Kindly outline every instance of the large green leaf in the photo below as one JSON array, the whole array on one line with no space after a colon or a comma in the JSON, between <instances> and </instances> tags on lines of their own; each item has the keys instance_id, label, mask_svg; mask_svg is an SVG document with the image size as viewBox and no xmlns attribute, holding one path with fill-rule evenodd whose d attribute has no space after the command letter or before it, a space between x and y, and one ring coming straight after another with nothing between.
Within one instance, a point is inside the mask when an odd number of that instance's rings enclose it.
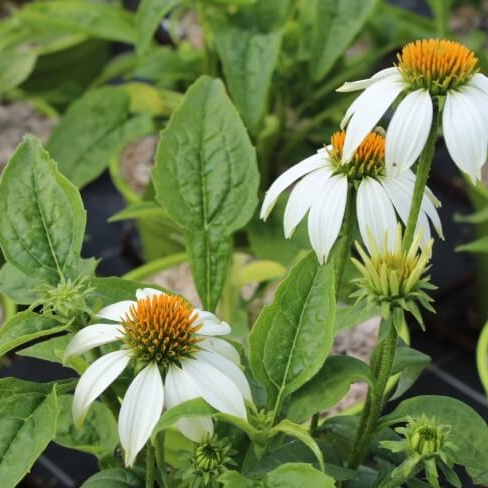
<instances>
[{"instance_id":1,"label":"large green leaf","mask_svg":"<svg viewBox=\"0 0 488 488\"><path fill-rule=\"evenodd\" d=\"M61 332L67 329L68 325L62 325L54 319L28 310L16 314L0 328L0 356L21 345L38 338Z\"/></svg>"},{"instance_id":2,"label":"large green leaf","mask_svg":"<svg viewBox=\"0 0 488 488\"><path fill-rule=\"evenodd\" d=\"M485 469L488 464L488 452L486 448L488 444L488 426L481 416L470 407L464 403L452 397L431 395L424 395L402 401L393 412L382 419L382 424L390 425L406 421L407 417L419 417L423 415L435 419L436 423L451 426L451 439L457 448L452 457L455 463L475 469Z\"/></svg>"},{"instance_id":3,"label":"large green leaf","mask_svg":"<svg viewBox=\"0 0 488 488\"><path fill-rule=\"evenodd\" d=\"M297 422L302 422L314 414L330 408L343 398L348 391L351 384L358 381L362 381L371 382L370 369L368 365L356 358L345 356L330 356L326 361L318 373L307 383L295 392L292 396L288 412L288 418Z\"/></svg>"},{"instance_id":4,"label":"large green leaf","mask_svg":"<svg viewBox=\"0 0 488 488\"><path fill-rule=\"evenodd\" d=\"M42 292L39 287L43 284L43 280L32 275L28 275L24 273L11 264L7 262L0 269L0 291L4 293L17 304L29 305L42 296Z\"/></svg>"},{"instance_id":5,"label":"large green leaf","mask_svg":"<svg viewBox=\"0 0 488 488\"><path fill-rule=\"evenodd\" d=\"M257 134L266 111L269 92L273 73L277 63L281 42L281 31L274 31L267 33L260 33L253 30L247 30L221 22L214 24L214 31L217 50L222 62L224 72L232 98L243 118L251 134Z\"/></svg>"},{"instance_id":6,"label":"large green leaf","mask_svg":"<svg viewBox=\"0 0 488 488\"><path fill-rule=\"evenodd\" d=\"M30 75L34 68L36 60L36 56L31 52L24 52L10 51L0 53L0 94L5 92L17 86L21 83Z\"/></svg>"},{"instance_id":7,"label":"large green leaf","mask_svg":"<svg viewBox=\"0 0 488 488\"><path fill-rule=\"evenodd\" d=\"M115 418L106 405L100 402L94 402L83 424L82 428L78 429L74 425L72 413L72 395L63 395L58 397L58 402L60 413L57 424L56 436L54 440L59 444L66 447L93 454L100 458L112 454L118 444L117 424Z\"/></svg>"},{"instance_id":8,"label":"large green leaf","mask_svg":"<svg viewBox=\"0 0 488 488\"><path fill-rule=\"evenodd\" d=\"M49 26L55 32L76 32L99 38L130 43L135 43L134 15L118 6L96 2L91 2L71 0L54 0L47 2L35 2L27 5L18 12L21 21L34 28L38 25Z\"/></svg>"},{"instance_id":9,"label":"large green leaf","mask_svg":"<svg viewBox=\"0 0 488 488\"><path fill-rule=\"evenodd\" d=\"M151 118L147 115L130 116L130 95L121 88L111 87L103 87L89 92L83 97L72 104L52 134L46 146L52 157L58 161L60 171L76 185L81 188L101 174L108 165L112 157L119 152L122 147L133 140L153 132L154 130Z\"/></svg>"},{"instance_id":10,"label":"large green leaf","mask_svg":"<svg viewBox=\"0 0 488 488\"><path fill-rule=\"evenodd\" d=\"M144 480L138 477L135 473L127 469L118 468L114 469L110 469L99 472L92 476L82 484L81 488L143 488L145 485Z\"/></svg>"},{"instance_id":11,"label":"large green leaf","mask_svg":"<svg viewBox=\"0 0 488 488\"><path fill-rule=\"evenodd\" d=\"M0 184L0 244L8 261L27 275L33 275L55 285L64 277L74 279L79 275L80 260L79 256L84 235L86 216L78 190L57 170L55 163L41 146L40 142L32 136L26 136L11 158L3 174Z\"/></svg>"},{"instance_id":12,"label":"large green leaf","mask_svg":"<svg viewBox=\"0 0 488 488\"><path fill-rule=\"evenodd\" d=\"M52 385L33 383L10 378L0 380L0 478L2 488L14 488L29 470L33 464L55 435L58 411L55 392Z\"/></svg>"},{"instance_id":13,"label":"large green leaf","mask_svg":"<svg viewBox=\"0 0 488 488\"><path fill-rule=\"evenodd\" d=\"M309 18L312 22L311 38L310 69L313 80L317 82L323 79L360 31L376 4L376 0L310 0L306 7L309 13Z\"/></svg>"},{"instance_id":14,"label":"large green leaf","mask_svg":"<svg viewBox=\"0 0 488 488\"><path fill-rule=\"evenodd\" d=\"M283 396L297 390L317 373L323 364L330 350L332 343L335 312L334 270L333 265L319 266L314 254L310 253L293 267L287 277L277 290L275 298L272 304L264 308L253 327L250 337L250 364L254 375L266 388L271 397L277 394Z\"/></svg>"},{"instance_id":15,"label":"large green leaf","mask_svg":"<svg viewBox=\"0 0 488 488\"><path fill-rule=\"evenodd\" d=\"M224 284L230 253L230 237L233 232L247 223L257 204L258 173L255 153L243 124L227 96L222 81L203 76L189 89L182 104L173 114L166 129L162 131L156 155L156 162L152 177L157 199L168 211L169 216L184 228L187 244L197 288L205 309L214 310Z\"/></svg>"},{"instance_id":16,"label":"large green leaf","mask_svg":"<svg viewBox=\"0 0 488 488\"><path fill-rule=\"evenodd\" d=\"M139 55L144 54L150 46L151 40L159 23L164 16L171 11L174 7L180 3L180 0L142 0L138 7L135 19L137 36L136 41L137 51Z\"/></svg>"}]
</instances>

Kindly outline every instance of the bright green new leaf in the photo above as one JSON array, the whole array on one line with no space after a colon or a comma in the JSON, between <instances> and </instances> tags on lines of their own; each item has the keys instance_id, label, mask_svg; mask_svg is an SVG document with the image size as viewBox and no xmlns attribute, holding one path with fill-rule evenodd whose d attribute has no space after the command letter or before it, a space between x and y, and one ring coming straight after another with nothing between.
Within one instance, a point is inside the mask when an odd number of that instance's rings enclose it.
<instances>
[{"instance_id":1,"label":"bright green new leaf","mask_svg":"<svg viewBox=\"0 0 488 488\"><path fill-rule=\"evenodd\" d=\"M130 110L130 104L131 100L129 94L121 88L113 87L103 87L89 92L70 106L51 136L46 147L53 158L57 160L61 172L80 188L99 176L108 165L112 157L131 141L154 132L153 124L151 118L146 114L131 117Z\"/></svg>"},{"instance_id":2,"label":"bright green new leaf","mask_svg":"<svg viewBox=\"0 0 488 488\"><path fill-rule=\"evenodd\" d=\"M288 418L297 422L303 422L314 414L325 410L332 407L345 396L348 391L351 384L360 381L371 382L370 369L368 365L362 361L353 357L345 356L332 356L327 359L321 369L312 379L293 394L291 400L288 411Z\"/></svg>"},{"instance_id":3,"label":"bright green new leaf","mask_svg":"<svg viewBox=\"0 0 488 488\"><path fill-rule=\"evenodd\" d=\"M0 94L4 93L16 87L26 79L30 75L34 68L36 61L36 56L31 52L6 51L0 53Z\"/></svg>"},{"instance_id":4,"label":"bright green new leaf","mask_svg":"<svg viewBox=\"0 0 488 488\"><path fill-rule=\"evenodd\" d=\"M0 417L1 421L0 438L0 478L2 488L14 488L31 468L36 460L55 436L58 411L56 396L53 385L32 383L11 378L0 379Z\"/></svg>"},{"instance_id":5,"label":"bright green new leaf","mask_svg":"<svg viewBox=\"0 0 488 488\"><path fill-rule=\"evenodd\" d=\"M264 308L253 327L250 337L250 364L255 378L266 387L268 394L272 397L276 395L284 396L298 389L315 375L323 364L330 350L332 343L335 312L335 290L333 265L319 266L315 255L311 252L297 264L293 268L277 290L273 303Z\"/></svg>"},{"instance_id":6,"label":"bright green new leaf","mask_svg":"<svg viewBox=\"0 0 488 488\"><path fill-rule=\"evenodd\" d=\"M81 488L143 488L145 484L144 480L141 479L131 470L119 468L104 470L92 476L82 484Z\"/></svg>"},{"instance_id":7,"label":"bright green new leaf","mask_svg":"<svg viewBox=\"0 0 488 488\"><path fill-rule=\"evenodd\" d=\"M218 54L222 61L224 72L232 98L244 120L251 134L256 135L259 130L262 119L266 112L269 93L273 73L277 63L281 42L281 31L275 31L268 33L261 33L232 26L226 23L218 22L213 26Z\"/></svg>"},{"instance_id":8,"label":"bright green new leaf","mask_svg":"<svg viewBox=\"0 0 488 488\"><path fill-rule=\"evenodd\" d=\"M236 471L226 470L219 478L219 482L223 484L223 488L257 488L263 486L258 482L260 481L252 480L246 478Z\"/></svg>"},{"instance_id":9,"label":"bright green new leaf","mask_svg":"<svg viewBox=\"0 0 488 488\"><path fill-rule=\"evenodd\" d=\"M269 260L258 260L245 265L239 270L236 281L236 286L243 286L250 283L267 281L279 278L286 273L286 268L281 264L275 261Z\"/></svg>"},{"instance_id":10,"label":"bright green new leaf","mask_svg":"<svg viewBox=\"0 0 488 488\"><path fill-rule=\"evenodd\" d=\"M374 8L377 0L312 0L307 7L310 11L310 18L313 22L311 36L311 46L310 69L313 80L317 82L324 78L339 58L349 46L360 31Z\"/></svg>"},{"instance_id":11,"label":"bright green new leaf","mask_svg":"<svg viewBox=\"0 0 488 488\"><path fill-rule=\"evenodd\" d=\"M28 310L16 314L0 328L0 356L21 345L38 338L61 332L67 329L69 325L62 325L54 319Z\"/></svg>"},{"instance_id":12,"label":"bright green new leaf","mask_svg":"<svg viewBox=\"0 0 488 488\"><path fill-rule=\"evenodd\" d=\"M171 218L185 229L185 235L196 285L205 309L213 310L218 302L225 280L231 250L230 237L233 232L246 224L252 215L257 204L258 173L255 153L243 124L227 96L222 81L203 76L196 81L188 91L182 104L173 114L166 128L162 132L156 156L156 162L152 177L157 199L167 210Z\"/></svg>"},{"instance_id":13,"label":"bright green new leaf","mask_svg":"<svg viewBox=\"0 0 488 488\"><path fill-rule=\"evenodd\" d=\"M308 464L298 463L288 463L277 468L266 475L262 480L263 488L306 488L310 487L333 488L336 486L332 478Z\"/></svg>"},{"instance_id":14,"label":"bright green new leaf","mask_svg":"<svg viewBox=\"0 0 488 488\"><path fill-rule=\"evenodd\" d=\"M485 469L488 464L488 452L486 448L488 444L488 426L481 416L466 404L452 397L432 395L424 395L402 401L393 412L382 419L381 425L391 425L401 422L405 422L408 416L415 418L424 415L430 419L434 418L436 423L451 426L450 438L457 448L452 457L453 461L458 464L475 469Z\"/></svg>"}]
</instances>

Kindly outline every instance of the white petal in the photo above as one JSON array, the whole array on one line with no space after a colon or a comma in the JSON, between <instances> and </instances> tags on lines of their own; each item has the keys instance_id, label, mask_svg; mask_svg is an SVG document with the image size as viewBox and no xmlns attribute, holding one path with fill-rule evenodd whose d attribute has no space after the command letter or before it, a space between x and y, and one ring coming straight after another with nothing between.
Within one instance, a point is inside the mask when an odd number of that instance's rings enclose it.
<instances>
[{"instance_id":1,"label":"white petal","mask_svg":"<svg viewBox=\"0 0 488 488\"><path fill-rule=\"evenodd\" d=\"M473 86L480 90L488 97L488 78L484 75L480 73L476 73L468 83L467 86Z\"/></svg>"},{"instance_id":2,"label":"white petal","mask_svg":"<svg viewBox=\"0 0 488 488\"><path fill-rule=\"evenodd\" d=\"M186 401L199 397L200 393L193 379L183 370L174 366L169 367L165 381L166 403L167 407L170 408ZM205 416L200 417L182 418L177 421L176 426L186 437L195 442L200 442L208 436L213 434L213 423L211 417Z\"/></svg>"},{"instance_id":3,"label":"white petal","mask_svg":"<svg viewBox=\"0 0 488 488\"><path fill-rule=\"evenodd\" d=\"M466 86L459 90L459 91L469 97L473 103L477 106L477 110L483 118L485 123L486 130L488 131L488 95L481 90L473 86Z\"/></svg>"},{"instance_id":4,"label":"white petal","mask_svg":"<svg viewBox=\"0 0 488 488\"><path fill-rule=\"evenodd\" d=\"M148 298L155 295L165 295L165 293L159 290L152 288L144 288L140 289L136 289L136 298L139 299L144 298Z\"/></svg>"},{"instance_id":5,"label":"white petal","mask_svg":"<svg viewBox=\"0 0 488 488\"><path fill-rule=\"evenodd\" d=\"M374 75L370 78L356 81L352 82L346 82L340 87L335 91L340 92L348 92L365 89L366 88L378 81L385 78L392 78L396 80L401 79L401 75L396 67L392 67L381 70Z\"/></svg>"},{"instance_id":6,"label":"white petal","mask_svg":"<svg viewBox=\"0 0 488 488\"><path fill-rule=\"evenodd\" d=\"M216 353L202 350L195 355L195 358L198 362L205 361L219 370L237 386L245 399L251 401L252 399L249 384L243 372L236 364L224 357Z\"/></svg>"},{"instance_id":7,"label":"white petal","mask_svg":"<svg viewBox=\"0 0 488 488\"><path fill-rule=\"evenodd\" d=\"M130 357L129 351L125 350L120 350L103 355L88 367L79 380L75 390L72 409L75 425L79 427L82 423L87 412L91 404L120 374L124 369L129 361Z\"/></svg>"},{"instance_id":8,"label":"white petal","mask_svg":"<svg viewBox=\"0 0 488 488\"><path fill-rule=\"evenodd\" d=\"M219 411L225 413L247 419L244 401L241 393L235 384L224 374L216 368L205 361L199 361L190 359L182 362L182 370L191 377L199 391L199 396L203 397L205 401Z\"/></svg>"},{"instance_id":9,"label":"white petal","mask_svg":"<svg viewBox=\"0 0 488 488\"><path fill-rule=\"evenodd\" d=\"M343 176L338 175L332 177L326 181L322 191L322 195L320 199L312 205L309 216L308 222L308 226L310 241L320 263L327 261L329 253L339 234L343 219L347 199L348 185L347 178Z\"/></svg>"},{"instance_id":10,"label":"white petal","mask_svg":"<svg viewBox=\"0 0 488 488\"><path fill-rule=\"evenodd\" d=\"M121 406L118 422L119 437L122 445L125 451L125 465L131 468L137 455L144 446L149 438L162 413L164 397L163 383L157 363L151 363L139 372L128 388Z\"/></svg>"},{"instance_id":11,"label":"white petal","mask_svg":"<svg viewBox=\"0 0 488 488\"><path fill-rule=\"evenodd\" d=\"M121 326L118 324L94 324L85 327L75 334L65 350L63 358L63 364L66 364L71 357L80 355L89 350L95 347L112 342L121 338L124 336Z\"/></svg>"},{"instance_id":12,"label":"white petal","mask_svg":"<svg viewBox=\"0 0 488 488\"><path fill-rule=\"evenodd\" d=\"M122 320L129 311L131 306L138 304L136 301L128 300L124 300L107 306L103 308L98 312L96 314L97 317L99 317L118 322Z\"/></svg>"},{"instance_id":13,"label":"white petal","mask_svg":"<svg viewBox=\"0 0 488 488\"><path fill-rule=\"evenodd\" d=\"M279 196L287 187L306 174L325 165L326 154L324 152L320 152L311 156L290 168L276 179L266 193L261 209L260 217L264 220L266 219L274 206Z\"/></svg>"},{"instance_id":14,"label":"white petal","mask_svg":"<svg viewBox=\"0 0 488 488\"><path fill-rule=\"evenodd\" d=\"M389 107L401 92L404 87L403 82L393 80L390 76L390 78L383 79L368 87L353 103L347 111L341 124L342 128L347 122L347 128L342 157L343 164L349 162L352 158L356 150L368 133L372 130Z\"/></svg>"},{"instance_id":15,"label":"white petal","mask_svg":"<svg viewBox=\"0 0 488 488\"><path fill-rule=\"evenodd\" d=\"M431 98L427 90L417 90L407 95L401 102L396 110L388 127L386 138L385 156L388 174L392 176L396 175L412 166L419 156L425 145L430 131L433 115L433 107Z\"/></svg>"},{"instance_id":16,"label":"white petal","mask_svg":"<svg viewBox=\"0 0 488 488\"><path fill-rule=\"evenodd\" d=\"M357 194L357 215L360 232L364 243L370 252L374 249L370 246L370 234L372 239L373 238L377 248L381 250L384 249L384 240L387 231L388 233L388 249L392 251L394 247L394 242L396 230L397 222L393 205L382 185L377 181L372 178L364 178L359 186Z\"/></svg>"},{"instance_id":17,"label":"white petal","mask_svg":"<svg viewBox=\"0 0 488 488\"><path fill-rule=\"evenodd\" d=\"M468 95L460 92L449 92L446 97L443 115L443 126L445 142L452 159L459 168L470 176L473 181L481 179L481 167L484 163L486 159L488 143L484 118L480 113L477 106Z\"/></svg>"},{"instance_id":18,"label":"white petal","mask_svg":"<svg viewBox=\"0 0 488 488\"><path fill-rule=\"evenodd\" d=\"M226 335L231 332L231 328L229 324L225 322L214 323L205 321L201 327L197 332L197 334L207 336Z\"/></svg>"},{"instance_id":19,"label":"white petal","mask_svg":"<svg viewBox=\"0 0 488 488\"><path fill-rule=\"evenodd\" d=\"M322 168L312 172L303 178L295 187L291 193L285 209L284 218L284 233L286 238L290 238L296 227L300 222L308 211L313 203L319 199L322 193L324 183L329 179L332 174L331 168Z\"/></svg>"},{"instance_id":20,"label":"white petal","mask_svg":"<svg viewBox=\"0 0 488 488\"><path fill-rule=\"evenodd\" d=\"M201 348L211 352L215 352L225 357L229 360L238 365L240 364L240 357L238 352L235 347L225 340L220 339L213 337L209 337L202 341L198 344Z\"/></svg>"}]
</instances>

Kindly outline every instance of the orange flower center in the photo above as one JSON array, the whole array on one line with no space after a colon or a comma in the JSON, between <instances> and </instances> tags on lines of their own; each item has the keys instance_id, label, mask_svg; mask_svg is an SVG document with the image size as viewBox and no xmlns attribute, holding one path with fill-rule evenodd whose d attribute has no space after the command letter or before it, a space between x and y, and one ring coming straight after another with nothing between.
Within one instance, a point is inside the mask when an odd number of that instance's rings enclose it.
<instances>
[{"instance_id":1,"label":"orange flower center","mask_svg":"<svg viewBox=\"0 0 488 488\"><path fill-rule=\"evenodd\" d=\"M420 40L407 44L398 55L398 66L403 76L413 89L425 88L433 95L443 94L468 82L478 70L478 60L472 51L457 42L437 39L429 39L427 40Z\"/></svg>"},{"instance_id":2,"label":"orange flower center","mask_svg":"<svg viewBox=\"0 0 488 488\"><path fill-rule=\"evenodd\" d=\"M144 361L155 361L166 367L171 363L179 365L182 358L187 357L198 350L197 343L202 340L195 335L201 327L193 325L197 317L192 306L185 300L178 296L162 294L136 300L137 304L132 306L121 323L124 329L125 337L124 341L132 350L136 357Z\"/></svg>"},{"instance_id":3,"label":"orange flower center","mask_svg":"<svg viewBox=\"0 0 488 488\"><path fill-rule=\"evenodd\" d=\"M359 180L367 176L375 177L384 174L385 164L385 139L382 134L375 132L369 133L357 149L352 159L349 163L342 165L341 161L345 138L345 131L337 131L331 138L332 149L329 154L339 173L346 174L351 180Z\"/></svg>"}]
</instances>

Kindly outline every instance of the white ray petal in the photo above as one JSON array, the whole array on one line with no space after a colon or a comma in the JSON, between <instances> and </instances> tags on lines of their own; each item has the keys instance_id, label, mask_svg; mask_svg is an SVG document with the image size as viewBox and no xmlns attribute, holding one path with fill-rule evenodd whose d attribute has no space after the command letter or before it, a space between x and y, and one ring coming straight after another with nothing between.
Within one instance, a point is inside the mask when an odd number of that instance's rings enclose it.
<instances>
[{"instance_id":1,"label":"white ray petal","mask_svg":"<svg viewBox=\"0 0 488 488\"><path fill-rule=\"evenodd\" d=\"M469 175L474 182L481 179L481 167L486 160L488 143L484 119L480 114L476 105L467 94L452 91L447 94L443 114L443 127L445 142L450 155L454 162L461 170Z\"/></svg>"},{"instance_id":2,"label":"white ray petal","mask_svg":"<svg viewBox=\"0 0 488 488\"><path fill-rule=\"evenodd\" d=\"M488 77L480 73L476 73L468 83L467 86L473 86L480 90L488 97Z\"/></svg>"},{"instance_id":3,"label":"white ray petal","mask_svg":"<svg viewBox=\"0 0 488 488\"><path fill-rule=\"evenodd\" d=\"M483 117L485 124L486 130L488 133L488 95L481 90L474 86L468 86L463 87L459 91L469 97L471 101L475 104L479 113Z\"/></svg>"},{"instance_id":4,"label":"white ray petal","mask_svg":"<svg viewBox=\"0 0 488 488\"><path fill-rule=\"evenodd\" d=\"M110 305L106 306L96 313L96 316L102 318L118 322L122 320L129 311L131 306L138 304L136 301L128 300L123 300Z\"/></svg>"},{"instance_id":5,"label":"white ray petal","mask_svg":"<svg viewBox=\"0 0 488 488\"><path fill-rule=\"evenodd\" d=\"M137 455L144 446L149 438L162 413L164 397L163 382L157 363L153 362L140 371L131 383L128 388L121 406L118 422L119 437L122 445L125 451L125 466L130 467L133 465Z\"/></svg>"},{"instance_id":6,"label":"white ray petal","mask_svg":"<svg viewBox=\"0 0 488 488\"><path fill-rule=\"evenodd\" d=\"M260 216L265 221L274 206L279 196L285 189L307 173L308 173L325 165L325 158L328 157L324 151L320 151L295 165L286 171L276 179L266 193L261 209Z\"/></svg>"},{"instance_id":7,"label":"white ray petal","mask_svg":"<svg viewBox=\"0 0 488 488\"><path fill-rule=\"evenodd\" d=\"M318 260L322 264L327 261L329 253L339 234L343 219L347 200L348 186L347 178L342 175L336 175L327 180L323 188L321 198L312 205L309 216L308 223L309 237L312 246L317 255Z\"/></svg>"},{"instance_id":8,"label":"white ray petal","mask_svg":"<svg viewBox=\"0 0 488 488\"><path fill-rule=\"evenodd\" d=\"M370 243L370 235L374 240L376 247L380 250L384 249L384 245L385 233L388 232L388 249L393 252L397 221L393 205L382 185L377 181L372 178L364 178L359 186L357 194L357 215L360 232L364 243L370 252L374 251Z\"/></svg>"},{"instance_id":9,"label":"white ray petal","mask_svg":"<svg viewBox=\"0 0 488 488\"><path fill-rule=\"evenodd\" d=\"M237 365L241 364L240 363L240 357L238 352L234 346L225 340L219 339L215 337L209 337L204 340L198 343L201 348L211 352L215 352L225 357Z\"/></svg>"},{"instance_id":10,"label":"white ray petal","mask_svg":"<svg viewBox=\"0 0 488 488\"><path fill-rule=\"evenodd\" d=\"M404 87L403 82L396 81L390 78L386 78L381 80L367 88L353 103L346 112L341 127L347 120L347 128L342 157L342 163L345 164L351 160L356 150L366 136L375 126L384 114L388 108L402 91Z\"/></svg>"},{"instance_id":11,"label":"white ray petal","mask_svg":"<svg viewBox=\"0 0 488 488\"><path fill-rule=\"evenodd\" d=\"M85 327L75 334L65 350L63 358L63 364L66 364L71 357L80 355L89 350L95 347L112 342L121 338L124 336L121 326L118 324L94 324Z\"/></svg>"},{"instance_id":12,"label":"white ray petal","mask_svg":"<svg viewBox=\"0 0 488 488\"><path fill-rule=\"evenodd\" d=\"M167 408L171 408L184 402L199 397L200 393L192 377L183 370L175 366L169 367L165 381L166 402ZM186 437L195 442L200 442L208 436L213 434L213 423L211 417L205 416L200 417L182 418L177 421L176 426Z\"/></svg>"},{"instance_id":13,"label":"white ray petal","mask_svg":"<svg viewBox=\"0 0 488 488\"><path fill-rule=\"evenodd\" d=\"M431 98L427 90L416 90L405 97L401 102L395 111L386 133L385 152L386 165L389 175L393 176L398 174L411 167L419 156L426 143L431 127L433 115L433 107Z\"/></svg>"},{"instance_id":14,"label":"white ray petal","mask_svg":"<svg viewBox=\"0 0 488 488\"><path fill-rule=\"evenodd\" d=\"M313 204L321 195L324 183L329 179L332 174L331 168L321 168L310 173L301 180L295 187L291 193L285 209L284 218L284 233L286 238L290 238L298 225Z\"/></svg>"},{"instance_id":15,"label":"white ray petal","mask_svg":"<svg viewBox=\"0 0 488 488\"><path fill-rule=\"evenodd\" d=\"M195 355L195 358L198 362L205 361L216 368L229 378L239 389L243 397L247 400L251 401L252 399L249 384L243 372L235 363L216 353L202 350Z\"/></svg>"},{"instance_id":16,"label":"white ray petal","mask_svg":"<svg viewBox=\"0 0 488 488\"><path fill-rule=\"evenodd\" d=\"M137 299L146 298L150 297L154 295L165 295L165 293L159 290L152 288L144 288L140 289L136 289L136 297Z\"/></svg>"},{"instance_id":17,"label":"white ray petal","mask_svg":"<svg viewBox=\"0 0 488 488\"><path fill-rule=\"evenodd\" d=\"M193 360L189 359L182 363L182 368L193 380L199 391L199 396L202 396L206 402L221 412L247 419L247 416L243 397L237 386L224 374L215 367L204 361Z\"/></svg>"},{"instance_id":18,"label":"white ray petal","mask_svg":"<svg viewBox=\"0 0 488 488\"><path fill-rule=\"evenodd\" d=\"M74 395L72 411L76 427L80 427L91 404L98 396L102 394L105 390L121 373L127 365L130 359L130 353L126 350L119 350L102 356L89 366L80 378L76 387Z\"/></svg>"},{"instance_id":19,"label":"white ray petal","mask_svg":"<svg viewBox=\"0 0 488 488\"><path fill-rule=\"evenodd\" d=\"M335 91L340 92L348 92L360 90L364 89L375 83L380 80L386 78L391 78L395 80L402 80L401 75L399 71L396 67L392 67L381 70L374 75L370 78L356 81L352 82L346 82L340 87Z\"/></svg>"},{"instance_id":20,"label":"white ray petal","mask_svg":"<svg viewBox=\"0 0 488 488\"><path fill-rule=\"evenodd\" d=\"M222 321L218 323L204 322L200 329L197 332L197 334L207 336L226 335L231 332L231 326L227 323Z\"/></svg>"}]
</instances>

